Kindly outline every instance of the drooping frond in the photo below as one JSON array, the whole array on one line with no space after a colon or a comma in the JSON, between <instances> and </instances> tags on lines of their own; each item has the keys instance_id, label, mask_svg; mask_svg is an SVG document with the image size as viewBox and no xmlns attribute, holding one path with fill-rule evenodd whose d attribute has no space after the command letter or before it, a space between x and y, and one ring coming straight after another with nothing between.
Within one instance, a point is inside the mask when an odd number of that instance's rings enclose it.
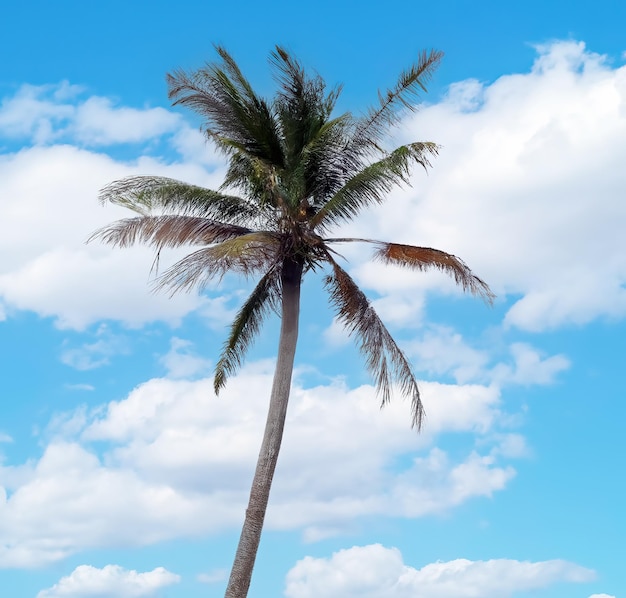
<instances>
[{"instance_id":1,"label":"drooping frond","mask_svg":"<svg viewBox=\"0 0 626 598\"><path fill-rule=\"evenodd\" d=\"M407 70L401 73L395 86L384 93L379 93L379 105L370 109L367 113L359 122L347 152L349 154L361 155L370 153L377 148L379 142L388 132L390 127L398 122L403 109L414 110L422 92L426 92L426 84L430 79L443 57L443 52L432 50L428 52L422 52L415 63Z\"/></svg>"},{"instance_id":2,"label":"drooping frond","mask_svg":"<svg viewBox=\"0 0 626 598\"><path fill-rule=\"evenodd\" d=\"M98 239L105 243L115 246L126 247L139 243L153 246L158 250L165 247L176 247L184 245L206 245L222 242L252 232L249 228L228 224L194 216L161 215L163 216L143 216L119 220L98 230L92 234L88 241Z\"/></svg>"},{"instance_id":3,"label":"drooping frond","mask_svg":"<svg viewBox=\"0 0 626 598\"><path fill-rule=\"evenodd\" d=\"M258 334L265 319L269 312L277 309L280 301L280 280L278 268L272 267L261 279L254 290L240 309L231 326L229 337L225 343L220 357L216 365L214 381L214 387L217 394L226 383L227 378L235 374L242 363L246 353Z\"/></svg>"},{"instance_id":4,"label":"drooping frond","mask_svg":"<svg viewBox=\"0 0 626 598\"><path fill-rule=\"evenodd\" d=\"M458 257L436 249L380 241L362 238L326 238L323 243L330 244L335 243L358 242L372 244L377 247L373 257L387 264L393 264L422 271L435 268L451 276L460 287L465 291L481 297L487 304L492 304L495 295L484 281L475 275L465 263Z\"/></svg>"},{"instance_id":5,"label":"drooping frond","mask_svg":"<svg viewBox=\"0 0 626 598\"><path fill-rule=\"evenodd\" d=\"M380 319L364 294L349 275L329 256L328 260L332 265L333 273L325 277L325 286L329 292L331 301L336 310L336 317L345 326L349 333L357 337L360 351L364 355L367 368L373 376L384 406L390 399L392 382L396 381L402 393L410 398L412 403L412 424L420 430L424 415L417 382L408 361Z\"/></svg>"},{"instance_id":6,"label":"drooping frond","mask_svg":"<svg viewBox=\"0 0 626 598\"><path fill-rule=\"evenodd\" d=\"M234 224L247 224L255 221L258 215L258 208L245 199L164 177L152 176L132 176L113 182L102 189L99 196L101 203L109 202L127 208L144 216L162 212L197 216Z\"/></svg>"},{"instance_id":7,"label":"drooping frond","mask_svg":"<svg viewBox=\"0 0 626 598\"><path fill-rule=\"evenodd\" d=\"M206 131L212 138L224 141L217 146L230 155L230 149L245 152L263 159L274 165L283 166L284 160L278 125L270 105L256 94L229 53L219 45L215 48L222 60L221 64L209 64L191 75L181 70L167 76L170 97L176 103L187 106L206 118Z\"/></svg>"},{"instance_id":8,"label":"drooping frond","mask_svg":"<svg viewBox=\"0 0 626 598\"><path fill-rule=\"evenodd\" d=\"M343 220L349 220L359 213L363 208L373 204L382 203L386 198L387 193L397 185L403 183L409 184L410 179L411 163L415 162L426 168L430 166L429 157L437 154L437 144L426 142L401 146L380 160L363 168L329 199L310 220L311 226L326 229L331 225Z\"/></svg>"},{"instance_id":9,"label":"drooping frond","mask_svg":"<svg viewBox=\"0 0 626 598\"><path fill-rule=\"evenodd\" d=\"M453 277L456 283L465 291L481 297L485 301L491 305L495 296L486 283L481 279L473 274L469 267L459 258L453 255L434 249L394 243L376 242L378 248L373 256L386 264L394 264L418 270L423 270L435 268Z\"/></svg>"},{"instance_id":10,"label":"drooping frond","mask_svg":"<svg viewBox=\"0 0 626 598\"><path fill-rule=\"evenodd\" d=\"M157 288L167 288L173 293L179 291L188 291L195 287L202 289L206 287L210 280L223 277L227 272L233 272L246 276L253 274L261 270L267 271L279 259L280 241L278 235L268 232L252 232L222 242L216 245L198 250L190 254L179 261L162 274L157 281Z\"/></svg>"}]
</instances>

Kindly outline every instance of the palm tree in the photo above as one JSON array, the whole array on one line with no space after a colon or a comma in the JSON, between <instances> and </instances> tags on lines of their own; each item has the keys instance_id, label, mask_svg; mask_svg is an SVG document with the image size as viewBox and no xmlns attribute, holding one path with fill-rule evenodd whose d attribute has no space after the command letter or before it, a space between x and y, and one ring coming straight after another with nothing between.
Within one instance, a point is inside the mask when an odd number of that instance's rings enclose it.
<instances>
[{"instance_id":1,"label":"palm tree","mask_svg":"<svg viewBox=\"0 0 626 598\"><path fill-rule=\"evenodd\" d=\"M206 135L226 157L229 164L223 185L216 191L161 177L137 176L114 182L102 190L100 199L132 209L138 216L113 223L92 235L106 243L123 247L142 242L155 247L157 258L163 248L191 245L200 246L158 277L156 285L174 291L205 287L209 280L233 272L258 279L258 283L235 317L215 370L214 386L217 393L240 366L268 314L274 310L281 318L277 360L267 420L240 540L225 597L244 598L248 592L284 428L298 334L301 281L307 272L325 268L324 284L338 320L355 336L383 404L389 401L393 383L412 401L412 424L419 430L424 414L416 379L409 363L359 287L341 266L334 245L341 243L365 243L371 246L376 260L418 270L435 268L450 274L462 288L491 302L493 293L458 257L435 249L365 239L328 237L332 228L357 216L364 208L382 202L393 186L408 182L413 163L427 168L438 147L432 142L413 142L388 152L381 145L404 108L411 108L443 56L439 51L423 52L411 68L401 74L395 87L379 95L379 103L362 116L332 114L341 88L328 90L320 76L310 76L286 50L278 46L269 57L279 89L270 103L255 92L229 53L223 47L216 47L220 60L190 74L180 70L168 76L169 96L175 103L187 106L204 117Z\"/></svg>"}]
</instances>

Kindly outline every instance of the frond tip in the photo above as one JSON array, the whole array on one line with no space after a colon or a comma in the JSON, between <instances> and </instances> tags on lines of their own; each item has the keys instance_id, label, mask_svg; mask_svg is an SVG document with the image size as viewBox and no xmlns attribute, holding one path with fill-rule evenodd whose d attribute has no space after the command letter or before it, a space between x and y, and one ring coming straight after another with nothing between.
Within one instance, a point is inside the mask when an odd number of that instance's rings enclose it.
<instances>
[{"instance_id":1,"label":"frond tip","mask_svg":"<svg viewBox=\"0 0 626 598\"><path fill-rule=\"evenodd\" d=\"M495 296L487 284L481 279L473 274L469 267L459 258L455 256L436 249L401 244L380 242L375 242L379 246L374 257L387 264L394 264L414 269L423 270L434 268L452 276L457 284L464 290L480 297L488 304L492 304Z\"/></svg>"}]
</instances>

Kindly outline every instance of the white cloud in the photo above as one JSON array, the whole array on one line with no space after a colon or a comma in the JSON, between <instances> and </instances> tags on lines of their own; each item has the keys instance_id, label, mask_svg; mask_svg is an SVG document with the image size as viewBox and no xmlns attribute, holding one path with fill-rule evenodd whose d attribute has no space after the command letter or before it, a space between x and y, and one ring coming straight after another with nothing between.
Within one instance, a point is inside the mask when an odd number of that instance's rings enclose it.
<instances>
[{"instance_id":1,"label":"white cloud","mask_svg":"<svg viewBox=\"0 0 626 598\"><path fill-rule=\"evenodd\" d=\"M191 521L204 515L202 501L197 498L182 496L166 484L148 483L140 479L135 472L121 468L105 468L96 456L75 443L56 441L47 447L42 457L31 470L30 475L8 496L0 486L0 568L38 566L61 559L81 549L99 546L116 546L148 544L183 533L192 534Z\"/></svg>"},{"instance_id":2,"label":"white cloud","mask_svg":"<svg viewBox=\"0 0 626 598\"><path fill-rule=\"evenodd\" d=\"M111 221L129 216L127 211L114 206L100 207L97 201L98 190L110 181L132 174L161 174L210 185L213 180L202 168L194 166L167 166L146 158L131 166L116 163L108 157L66 146L27 149L17 154L0 156L0 195L4 198L0 210L0 296L8 313L12 309L32 310L44 317L54 317L59 326L80 329L98 320L115 319L136 327L152 320L164 320L174 324L192 310L215 304L217 313L224 314L223 298L209 301L192 294L179 294L171 299L165 294L151 292L149 271L153 261L153 251L142 247L120 250L93 243L85 246L85 241L92 232Z\"/></svg>"},{"instance_id":3,"label":"white cloud","mask_svg":"<svg viewBox=\"0 0 626 598\"><path fill-rule=\"evenodd\" d=\"M86 96L80 87L64 83L59 85L35 86L24 85L0 104L0 139L15 140L28 144L17 153L0 153L0 195L3 199L0 209L0 312L5 316L19 310L31 310L44 317L52 317L60 327L80 329L100 320L115 319L134 327L155 320L163 320L175 325L189 311L210 306L211 322L230 313L224 304L230 297L209 300L182 294L170 299L164 294L151 293L149 273L154 253L146 248L114 249L95 243L85 245L86 238L97 229L117 219L131 216L128 211L114 206L99 207L97 200L99 190L113 180L136 174L157 174L211 187L221 184L223 162L211 148L203 146L202 136L179 115L161 108L132 108L116 105L108 98ZM132 142L145 144L137 150L138 158L132 164L119 162L106 155L80 148ZM168 148L171 155L184 157L185 163L169 163L143 155L155 147ZM164 266L182 253L163 254Z\"/></svg>"},{"instance_id":4,"label":"white cloud","mask_svg":"<svg viewBox=\"0 0 626 598\"><path fill-rule=\"evenodd\" d=\"M228 573L227 569L217 569L208 573L204 573L198 574L197 579L200 583L212 584L221 582L227 579Z\"/></svg>"},{"instance_id":5,"label":"white cloud","mask_svg":"<svg viewBox=\"0 0 626 598\"><path fill-rule=\"evenodd\" d=\"M491 451L490 455L499 455L510 458L519 458L526 457L532 454L532 452L527 443L525 437L520 434L514 433L509 433L505 434L495 434L488 440L497 443ZM481 442L479 440L478 445L480 446Z\"/></svg>"},{"instance_id":6,"label":"white cloud","mask_svg":"<svg viewBox=\"0 0 626 598\"><path fill-rule=\"evenodd\" d=\"M193 344L189 341L175 337L170 340L170 350L164 355L160 359L161 364L167 369L167 378L189 378L206 372L211 366L211 361L194 354L191 350Z\"/></svg>"},{"instance_id":7,"label":"white cloud","mask_svg":"<svg viewBox=\"0 0 626 598\"><path fill-rule=\"evenodd\" d=\"M297 562L287 575L285 595L289 598L311 598L321 596L328 598L412 598L418 595L422 598L448 598L452 596L460 598L508 598L519 592L541 589L559 582L581 583L594 579L594 572L575 564L560 560L533 562L499 559L487 561L472 561L464 559L430 564L418 569L405 565L399 550L375 544L338 551L328 559L307 557Z\"/></svg>"},{"instance_id":8,"label":"white cloud","mask_svg":"<svg viewBox=\"0 0 626 598\"><path fill-rule=\"evenodd\" d=\"M0 106L0 135L8 137L29 138L36 143L47 143L70 140L89 145L105 145L147 141L169 133L173 133L185 126L180 116L159 107L138 109L126 107L116 107L110 99L94 96L82 99L82 87L65 82L57 85L36 86L25 84L18 89L13 97L5 98Z\"/></svg>"},{"instance_id":9,"label":"white cloud","mask_svg":"<svg viewBox=\"0 0 626 598\"><path fill-rule=\"evenodd\" d=\"M616 597L611 595L605 594L594 594L589 597L590 598L616 598Z\"/></svg>"},{"instance_id":10,"label":"white cloud","mask_svg":"<svg viewBox=\"0 0 626 598\"><path fill-rule=\"evenodd\" d=\"M560 42L538 48L538 57L530 72L504 76L489 85L468 80L452 87L446 100L426 107L402 124L400 141L430 139L444 146L428 177L416 172L414 188L393 193L388 204L372 210L350 227L353 234L436 247L461 256L499 295L517 299L505 318L508 325L535 331L571 324L583 324L599 317L623 317L626 313L626 256L623 231L626 227L626 205L621 198L626 183L626 65L615 69L601 57L586 51L582 43ZM354 269L359 282L402 305L405 324L420 318L424 294L429 289L451 294L454 285L441 274L423 275L366 263Z\"/></svg>"},{"instance_id":11,"label":"white cloud","mask_svg":"<svg viewBox=\"0 0 626 598\"><path fill-rule=\"evenodd\" d=\"M95 335L98 339L91 343L85 343L77 348L68 348L66 344L61 354L61 362L80 371L91 370L109 364L110 358L116 355L125 354L129 352L127 340L122 336L112 334L107 326L103 324L98 329Z\"/></svg>"},{"instance_id":12,"label":"white cloud","mask_svg":"<svg viewBox=\"0 0 626 598\"><path fill-rule=\"evenodd\" d=\"M514 361L513 366L504 363L497 365L491 373L494 380L501 384L515 384L530 385L535 384L546 385L554 382L556 375L570 367L570 362L564 355L555 355L543 359L541 353L525 343L513 343L509 349Z\"/></svg>"},{"instance_id":13,"label":"white cloud","mask_svg":"<svg viewBox=\"0 0 626 598\"><path fill-rule=\"evenodd\" d=\"M432 326L425 330L421 338L407 343L406 351L420 370L436 375L451 374L458 383L464 383L472 381L481 381L485 379L487 367L490 360L488 352L475 349L466 343L461 334L448 327L438 326Z\"/></svg>"},{"instance_id":14,"label":"white cloud","mask_svg":"<svg viewBox=\"0 0 626 598\"><path fill-rule=\"evenodd\" d=\"M64 387L69 390L80 391L92 391L96 389L93 385L81 383L77 383L79 384L66 384Z\"/></svg>"},{"instance_id":15,"label":"white cloud","mask_svg":"<svg viewBox=\"0 0 626 598\"><path fill-rule=\"evenodd\" d=\"M64 577L52 587L41 591L37 594L37 598L109 598L113 596L117 598L135 598L147 596L154 596L160 589L179 582L181 577L160 567L149 572L139 573L134 570L126 570L116 565L107 565L101 569L87 565L80 565L68 576Z\"/></svg>"},{"instance_id":16,"label":"white cloud","mask_svg":"<svg viewBox=\"0 0 626 598\"><path fill-rule=\"evenodd\" d=\"M470 345L461 334L449 327L432 325L425 328L415 339L405 343L406 351L419 371L424 371L433 376L451 375L457 383L464 384L474 382L502 386L514 384L527 386L534 385L546 385L554 383L558 375L570 367L570 361L562 354L546 356L539 350L527 343L515 342L506 347L502 339L490 343L487 348L478 349ZM480 344L488 345L483 339Z\"/></svg>"},{"instance_id":17,"label":"white cloud","mask_svg":"<svg viewBox=\"0 0 626 598\"><path fill-rule=\"evenodd\" d=\"M139 142L156 138L163 134L173 132L184 126L179 115L159 107L139 109L124 107L114 107L110 99L99 97L90 97L76 108L75 119L71 129L72 136L80 142L90 145L106 145L116 143L126 143Z\"/></svg>"},{"instance_id":18,"label":"white cloud","mask_svg":"<svg viewBox=\"0 0 626 598\"><path fill-rule=\"evenodd\" d=\"M80 93L80 88L76 86L71 86L66 82L56 86L51 85L45 86L22 85L12 98L4 98L0 106L0 133L7 137L31 137L35 143L47 142L54 135L54 129L57 123L72 117L74 110L71 104L63 103L63 100L69 99Z\"/></svg>"},{"instance_id":19,"label":"white cloud","mask_svg":"<svg viewBox=\"0 0 626 598\"><path fill-rule=\"evenodd\" d=\"M142 545L176 537L210 533L238 526L245 510L250 478L260 444L272 377L273 363L262 362L250 365L216 398L210 378L195 381L156 379L139 386L126 398L90 412L83 408L56 417L43 437L50 439L42 457L19 472L0 468L0 485L10 490L0 502L0 567L24 567L51 562L88 547ZM497 388L424 383L422 390L428 414L424 433L420 435L410 428L410 405L399 399L381 410L372 386L350 389L338 381L329 385L306 388L295 384L267 522L269 529L301 529L309 542L338 533L364 516L418 517L444 512L472 498L487 497L504 488L515 473L504 452L491 451L488 436L494 433L501 418ZM436 436L443 431L465 431L485 435L481 449L453 458L432 444ZM100 457L94 447L105 448Z\"/></svg>"}]
</instances>

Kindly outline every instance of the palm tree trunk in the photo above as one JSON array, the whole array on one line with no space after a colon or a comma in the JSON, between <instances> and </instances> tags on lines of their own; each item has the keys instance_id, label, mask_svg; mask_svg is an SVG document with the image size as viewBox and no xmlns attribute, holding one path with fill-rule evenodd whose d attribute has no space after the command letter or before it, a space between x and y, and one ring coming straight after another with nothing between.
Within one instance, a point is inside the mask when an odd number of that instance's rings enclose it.
<instances>
[{"instance_id":1,"label":"palm tree trunk","mask_svg":"<svg viewBox=\"0 0 626 598\"><path fill-rule=\"evenodd\" d=\"M264 435L258 459L242 530L225 596L225 598L246 598L248 591L259 544L273 477L277 462L282 439L290 391L295 352L297 343L302 271L302 264L295 260L291 259L284 262L281 275L282 287L282 317L277 360Z\"/></svg>"}]
</instances>

